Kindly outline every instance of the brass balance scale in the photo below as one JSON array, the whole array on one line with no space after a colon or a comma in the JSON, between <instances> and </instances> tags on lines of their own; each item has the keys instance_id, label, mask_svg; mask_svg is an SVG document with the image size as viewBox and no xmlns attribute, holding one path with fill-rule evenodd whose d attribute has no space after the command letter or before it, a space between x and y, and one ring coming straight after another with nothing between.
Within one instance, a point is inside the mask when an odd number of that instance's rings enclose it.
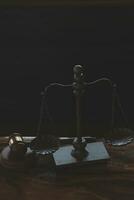
<instances>
[{"instance_id":1,"label":"brass balance scale","mask_svg":"<svg viewBox=\"0 0 134 200\"><path fill-rule=\"evenodd\" d=\"M49 88L54 85L69 87L73 88L73 93L75 97L76 111L76 131L77 135L73 138L65 137L56 138L55 136L51 135L40 134L40 128L42 121L42 116L43 114L41 106L41 112L37 136L35 137L22 137L22 135L18 133L14 133L9 137L1 137L0 140L1 150L0 159L0 163L1 167L12 170L26 170L36 168L40 166L45 167L56 169L75 167L79 167L84 165L89 166L92 164L106 163L110 160L110 156L108 151L106 147L106 140L101 140L97 141L95 137L84 137L82 133L81 118L81 102L83 94L85 90L85 86L95 84L101 81L106 81L113 87L114 91L114 104L115 102L115 97L117 97L116 89L116 85L111 83L110 79L104 78L98 80L90 83L84 82L84 68L80 65L75 65L73 69L74 75L74 80L73 84L68 85L64 85L56 83L53 83L46 87L43 94L42 102L44 103L46 93ZM133 141L133 131L131 131L128 137L122 140L114 141L110 141L112 145L118 146L125 145ZM114 120L114 115L112 115L112 124ZM114 105L113 107L113 114L114 112ZM127 128L125 130L129 132Z\"/></svg>"}]
</instances>

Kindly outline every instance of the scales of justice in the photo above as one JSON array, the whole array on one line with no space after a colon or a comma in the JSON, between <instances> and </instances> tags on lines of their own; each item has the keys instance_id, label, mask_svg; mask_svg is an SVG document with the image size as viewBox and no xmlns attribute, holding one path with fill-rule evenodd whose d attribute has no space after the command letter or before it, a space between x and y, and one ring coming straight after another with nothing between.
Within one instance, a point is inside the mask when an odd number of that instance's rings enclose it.
<instances>
[{"instance_id":1,"label":"scales of justice","mask_svg":"<svg viewBox=\"0 0 134 200\"><path fill-rule=\"evenodd\" d=\"M84 137L83 133L81 120L82 116L81 110L82 106L82 98L86 87L97 82L102 81L107 81L111 84L116 94L116 85L111 83L109 79L105 78L90 83L84 82L84 68L80 65L75 65L73 69L74 77L74 82L69 85L63 85L66 87L71 87L73 92L72 92L75 97L75 102L76 110L75 108L76 116L76 137L72 138L67 137L65 138L57 138L52 135L43 134L39 133L40 126L42 122L42 118L43 112L42 105L41 107L41 112L38 129L36 137L22 137L22 135L18 133L15 133L8 137L5 146L2 148L0 156L0 165L8 169L21 170L30 168L31 169L40 166L40 165L49 167L52 166L59 169L65 167L89 165L95 163L99 164L100 163L106 163L111 158L105 144L105 141L97 141L95 137ZM61 84L53 83L46 87L43 94L42 103L44 106L45 96L47 91L49 87L53 86L56 84L59 86L64 86ZM132 142L133 138L129 138L126 143Z\"/></svg>"}]
</instances>

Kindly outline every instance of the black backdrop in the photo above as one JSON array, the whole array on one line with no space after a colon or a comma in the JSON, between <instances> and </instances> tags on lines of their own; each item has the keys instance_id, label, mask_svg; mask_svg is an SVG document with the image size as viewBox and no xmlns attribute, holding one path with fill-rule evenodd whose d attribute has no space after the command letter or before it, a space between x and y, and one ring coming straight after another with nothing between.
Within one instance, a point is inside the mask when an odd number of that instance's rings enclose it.
<instances>
[{"instance_id":1,"label":"black backdrop","mask_svg":"<svg viewBox=\"0 0 134 200\"><path fill-rule=\"evenodd\" d=\"M26 134L35 134L39 117L39 111L41 98L40 93L45 85L51 82L71 83L73 79L72 69L75 64L80 64L85 66L86 80L91 81L104 76L111 78L117 83L124 110L131 126L133 127L133 118L134 114L133 103L134 99L133 92L133 87L134 81L133 77L134 55L134 8L121 6L115 7L109 6L101 7L94 6L86 7L48 6L44 7L15 8L11 7L0 8L0 98L0 134L8 134L17 131ZM87 104L90 112L87 118L97 124L102 123L109 123L111 108L110 92L108 86L102 85L88 92L88 96L89 100ZM64 92L57 89L53 94L52 98L56 104L56 108L52 112L57 112L58 120L67 121L72 115L72 107L70 96ZM61 135L65 135L62 131ZM62 111L65 107L65 112Z\"/></svg>"}]
</instances>

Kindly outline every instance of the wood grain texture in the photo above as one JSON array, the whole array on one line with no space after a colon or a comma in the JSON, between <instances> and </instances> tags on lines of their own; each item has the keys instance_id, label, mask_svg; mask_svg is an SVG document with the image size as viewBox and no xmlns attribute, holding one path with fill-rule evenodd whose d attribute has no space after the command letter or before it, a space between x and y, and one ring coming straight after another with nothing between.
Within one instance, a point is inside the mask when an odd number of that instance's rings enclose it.
<instances>
[{"instance_id":1,"label":"wood grain texture","mask_svg":"<svg viewBox=\"0 0 134 200\"><path fill-rule=\"evenodd\" d=\"M94 171L91 171L90 168L85 171L81 171L74 173L68 172L58 175L51 173L45 172L45 170L41 173L36 173L38 172L23 174L19 173L7 172L0 171L0 199L5 200L11 199L30 200L45 200L57 200L55 199L63 200L90 200L88 199L97 200L132 200L134 197L134 189L133 191L134 183L134 143L132 143L123 147L114 147L108 146L109 151L111 155L111 159L103 169L98 165Z\"/></svg>"}]
</instances>

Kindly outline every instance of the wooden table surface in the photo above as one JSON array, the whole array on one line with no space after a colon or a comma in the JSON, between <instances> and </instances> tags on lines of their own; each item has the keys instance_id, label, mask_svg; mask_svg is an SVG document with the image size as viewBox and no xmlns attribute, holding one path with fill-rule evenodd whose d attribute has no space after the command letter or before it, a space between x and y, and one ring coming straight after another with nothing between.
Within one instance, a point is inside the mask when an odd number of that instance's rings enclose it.
<instances>
[{"instance_id":1,"label":"wooden table surface","mask_svg":"<svg viewBox=\"0 0 134 200\"><path fill-rule=\"evenodd\" d=\"M92 172L90 170L84 171L80 171L76 173L71 173L68 171L61 175L49 174L45 172L45 171L39 174L35 172L34 174L28 173L16 173L0 170L0 200L9 200L7 199L20 200L133 200L134 198L134 143L129 144L129 145L121 147L114 147L108 146L109 151L111 155L111 159L104 168L101 168L98 163L97 169Z\"/></svg>"}]
</instances>

